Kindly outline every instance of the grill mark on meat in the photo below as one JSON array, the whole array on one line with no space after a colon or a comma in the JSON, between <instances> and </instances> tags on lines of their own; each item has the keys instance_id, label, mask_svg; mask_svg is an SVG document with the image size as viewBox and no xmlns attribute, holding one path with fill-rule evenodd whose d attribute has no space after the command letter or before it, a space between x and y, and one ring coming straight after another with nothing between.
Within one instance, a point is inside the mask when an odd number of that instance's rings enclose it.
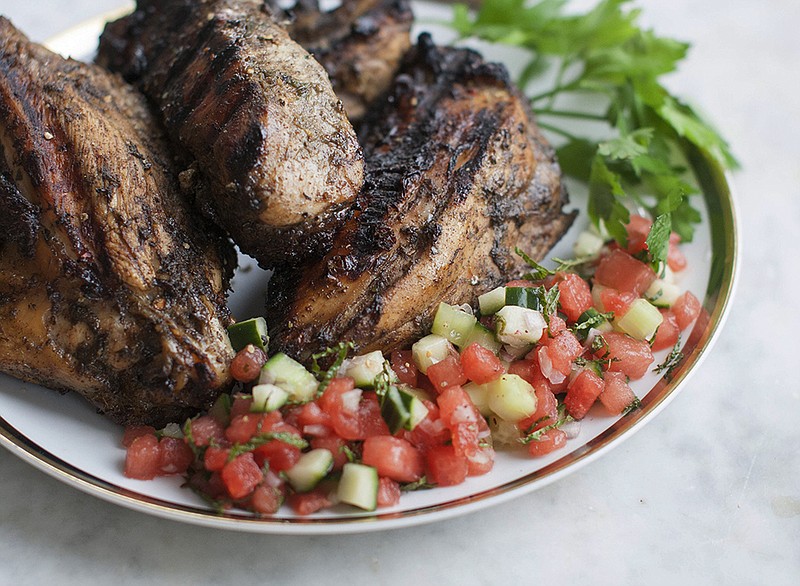
<instances>
[{"instance_id":1,"label":"grill mark on meat","mask_svg":"<svg viewBox=\"0 0 800 586\"><path fill-rule=\"evenodd\" d=\"M302 360L330 344L351 339L360 353L376 349L387 351L408 345L425 332L440 301L457 304L474 302L477 295L528 270L524 262L509 253L518 244L540 259L569 227L574 215L561 212L567 200L552 149L543 140L525 101L511 84L503 67L486 63L475 53L467 50L438 48L423 34L416 49L408 56L391 91L366 118L360 132L366 160L366 179L355 213L335 239L332 251L303 271L276 270L267 294L273 351L282 350Z\"/></svg>"},{"instance_id":2,"label":"grill mark on meat","mask_svg":"<svg viewBox=\"0 0 800 586\"><path fill-rule=\"evenodd\" d=\"M227 366L233 354L224 328L231 320L224 300L236 255L228 241L214 228L196 216L179 194L171 153L142 96L100 68L66 60L30 42L0 16L0 110L0 204L3 208L0 241L0 371L60 390L75 390L101 411L120 423L149 423L159 426L208 407L217 395L231 384Z\"/></svg>"},{"instance_id":3,"label":"grill mark on meat","mask_svg":"<svg viewBox=\"0 0 800 586\"><path fill-rule=\"evenodd\" d=\"M106 26L100 45L97 61L137 83L157 107L170 134L183 151L182 156L198 163L194 168L200 178L196 196L199 207L230 233L242 250L257 259L260 265L297 264L320 253L330 244L333 230L346 218L363 181L363 157L354 132L323 68L293 41L258 0L140 0L136 13Z\"/></svg>"}]
</instances>

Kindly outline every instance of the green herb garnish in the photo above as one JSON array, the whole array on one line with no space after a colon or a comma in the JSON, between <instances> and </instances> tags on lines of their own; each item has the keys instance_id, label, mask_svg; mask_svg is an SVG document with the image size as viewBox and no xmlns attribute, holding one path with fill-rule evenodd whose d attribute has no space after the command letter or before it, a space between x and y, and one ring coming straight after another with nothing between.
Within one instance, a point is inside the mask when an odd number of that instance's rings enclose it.
<instances>
[{"instance_id":1,"label":"green herb garnish","mask_svg":"<svg viewBox=\"0 0 800 586\"><path fill-rule=\"evenodd\" d=\"M579 357L573 361L577 366L591 369L592 371L600 377L603 378L603 367L607 365L608 361L603 359L590 359L583 357Z\"/></svg>"},{"instance_id":2,"label":"green herb garnish","mask_svg":"<svg viewBox=\"0 0 800 586\"><path fill-rule=\"evenodd\" d=\"M563 259L555 257L551 260L556 263L556 271L561 272L568 271L582 273L581 269L585 269L585 266L597 261L597 256L585 256L572 259Z\"/></svg>"},{"instance_id":3,"label":"green herb garnish","mask_svg":"<svg viewBox=\"0 0 800 586\"><path fill-rule=\"evenodd\" d=\"M589 184L588 216L597 225L603 224L608 233L624 246L630 207L645 208L656 219L647 241L652 263L665 262L669 230L675 230L684 241L690 241L700 216L688 198L699 191L696 181L688 176L681 143L687 141L728 169L738 165L724 139L689 106L671 94L659 79L674 70L690 48L686 43L658 36L638 24L640 9L629 9L630 0L600 0L593 9L581 14L566 13L567 0L485 0L475 14L466 5L456 5L450 26L463 38L473 37L527 49L530 56L518 81L527 92L541 128L559 137L558 159L564 173ZM593 123L593 136L580 136L571 131L576 119ZM529 82L549 74L555 79L547 89L533 94Z\"/></svg>"},{"instance_id":4,"label":"green herb garnish","mask_svg":"<svg viewBox=\"0 0 800 586\"><path fill-rule=\"evenodd\" d=\"M402 484L400 486L401 491L406 492L430 489L435 487L435 485L428 482L425 476L423 476L418 480L413 482Z\"/></svg>"},{"instance_id":5,"label":"green herb garnish","mask_svg":"<svg viewBox=\"0 0 800 586\"><path fill-rule=\"evenodd\" d=\"M613 320L614 316L613 312L602 313L591 307L590 309L582 313L576 323L570 328L580 340L585 340L590 329L595 328L605 322Z\"/></svg>"},{"instance_id":6,"label":"green herb garnish","mask_svg":"<svg viewBox=\"0 0 800 586\"><path fill-rule=\"evenodd\" d=\"M296 434L287 432L267 432L257 434L247 442L234 444L230 449L228 456L228 462L240 455L255 450L256 448L269 442L275 440L294 446L302 450L308 447L308 442L304 439Z\"/></svg>"},{"instance_id":7,"label":"green herb garnish","mask_svg":"<svg viewBox=\"0 0 800 586\"><path fill-rule=\"evenodd\" d=\"M320 382L316 392L318 397L322 394L330 382L336 375L346 359L349 352L355 348L353 342L341 342L336 345L328 348L318 353L312 355L312 360L311 371ZM327 370L323 371L319 364L320 360L330 357L331 355L336 357L331 365Z\"/></svg>"},{"instance_id":8,"label":"green herb garnish","mask_svg":"<svg viewBox=\"0 0 800 586\"><path fill-rule=\"evenodd\" d=\"M382 370L374 379L374 390L379 399L382 404L389 391L392 384L392 377L393 373L389 361L384 360Z\"/></svg>"},{"instance_id":9,"label":"green herb garnish","mask_svg":"<svg viewBox=\"0 0 800 586\"><path fill-rule=\"evenodd\" d=\"M674 369L680 364L684 357L684 353L680 350L681 344L681 338L679 336L677 341L665 359L663 363L657 365L653 370L655 373L659 374L664 373L664 378L670 380Z\"/></svg>"},{"instance_id":10,"label":"green herb garnish","mask_svg":"<svg viewBox=\"0 0 800 586\"><path fill-rule=\"evenodd\" d=\"M358 455L353 450L353 449L346 445L341 445L340 452L344 454L349 462L358 462Z\"/></svg>"},{"instance_id":11,"label":"green herb garnish","mask_svg":"<svg viewBox=\"0 0 800 586\"><path fill-rule=\"evenodd\" d=\"M566 413L566 408L563 403L558 406L558 416L555 422L540 429L528 432L524 437L518 439L519 442L525 445L536 441L540 441L543 435L550 431L561 427L567 423L574 421L573 417ZM540 420L534 423L534 426L541 422Z\"/></svg>"},{"instance_id":12,"label":"green herb garnish","mask_svg":"<svg viewBox=\"0 0 800 586\"><path fill-rule=\"evenodd\" d=\"M533 270L533 272L526 274L523 278L533 281L539 281L544 279L548 276L555 274L554 272L541 265L526 253L518 247L515 247L515 253L523 259Z\"/></svg>"},{"instance_id":13,"label":"green herb garnish","mask_svg":"<svg viewBox=\"0 0 800 586\"><path fill-rule=\"evenodd\" d=\"M638 409L641 408L641 400L637 397L623 410L621 416L625 416Z\"/></svg>"}]
</instances>

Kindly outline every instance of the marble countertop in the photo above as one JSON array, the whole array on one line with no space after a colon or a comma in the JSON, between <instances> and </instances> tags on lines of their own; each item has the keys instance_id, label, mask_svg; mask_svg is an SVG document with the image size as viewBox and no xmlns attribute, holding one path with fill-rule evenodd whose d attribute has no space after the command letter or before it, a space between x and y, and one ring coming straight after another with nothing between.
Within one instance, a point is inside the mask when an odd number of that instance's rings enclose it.
<instances>
[{"instance_id":1,"label":"marble countertop","mask_svg":"<svg viewBox=\"0 0 800 586\"><path fill-rule=\"evenodd\" d=\"M476 513L411 529L337 537L262 536L195 527L148 516L91 497L36 470L3 449L0 455L0 584L276 583L309 584L316 580L351 584L503 584L522 581L600 584L750 584L791 585L800 583L800 384L792 369L798 328L795 293L799 290L797 228L800 218L800 61L800 4L795 0L641 0L645 18L658 32L690 41L694 48L681 71L669 79L670 87L700 105L729 140L744 167L734 175L741 243L741 264L737 293L726 325L713 350L685 388L653 421L610 453L565 478L532 493ZM0 11L35 40L41 40L80 21L118 6L121 0L28 1L0 0Z\"/></svg>"}]
</instances>

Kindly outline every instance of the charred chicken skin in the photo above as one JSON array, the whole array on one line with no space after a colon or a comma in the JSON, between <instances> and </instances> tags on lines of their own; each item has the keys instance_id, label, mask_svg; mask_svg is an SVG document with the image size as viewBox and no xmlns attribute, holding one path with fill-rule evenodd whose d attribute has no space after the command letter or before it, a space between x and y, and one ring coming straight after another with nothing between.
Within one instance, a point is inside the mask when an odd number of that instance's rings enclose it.
<instances>
[{"instance_id":1,"label":"charred chicken skin","mask_svg":"<svg viewBox=\"0 0 800 586\"><path fill-rule=\"evenodd\" d=\"M194 212L180 194L171 156L161 131L140 94L101 68L64 59L31 42L0 16L0 210L0 372L60 390L75 391L118 423L163 425L207 407L232 383L227 369L233 353L224 328L230 321L224 298L235 261L231 244Z\"/></svg>"},{"instance_id":2,"label":"charred chicken skin","mask_svg":"<svg viewBox=\"0 0 800 586\"><path fill-rule=\"evenodd\" d=\"M477 53L468 50L439 48L424 34L409 55L385 100L367 115L360 134L366 161L366 176L355 214L335 238L333 249L325 257L300 271L277 270L270 283L268 306L273 348L302 359L340 341L353 340L358 352L405 347L427 331L440 301L456 304L473 302L477 295L525 272L526 264L513 253L516 245L541 259L570 226L574 215L562 212L567 200L553 152L536 126L524 98L514 89L503 66L484 62Z\"/></svg>"},{"instance_id":3,"label":"charred chicken skin","mask_svg":"<svg viewBox=\"0 0 800 586\"><path fill-rule=\"evenodd\" d=\"M106 26L96 60L139 86L156 106L171 137L196 163L194 170L202 176L197 198L203 210L230 233L235 242L264 267L297 263L324 250L330 243L333 230L345 220L363 181L363 155L353 129L324 69L280 25L261 0L139 0L136 12Z\"/></svg>"}]
</instances>

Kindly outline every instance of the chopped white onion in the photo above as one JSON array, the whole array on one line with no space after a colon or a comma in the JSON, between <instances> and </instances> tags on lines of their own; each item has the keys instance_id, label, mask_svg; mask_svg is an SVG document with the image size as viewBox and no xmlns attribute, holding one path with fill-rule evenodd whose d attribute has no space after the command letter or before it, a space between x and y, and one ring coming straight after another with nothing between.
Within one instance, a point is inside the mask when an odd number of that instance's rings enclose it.
<instances>
[{"instance_id":1,"label":"chopped white onion","mask_svg":"<svg viewBox=\"0 0 800 586\"><path fill-rule=\"evenodd\" d=\"M552 368L552 363L547 352L547 348L543 346L539 348L538 355L540 368L544 376L553 384L559 384L566 380L566 375Z\"/></svg>"},{"instance_id":2,"label":"chopped white onion","mask_svg":"<svg viewBox=\"0 0 800 586\"><path fill-rule=\"evenodd\" d=\"M342 405L345 411L353 412L354 413L358 411L360 405L360 401L362 393L362 389L352 389L341 394Z\"/></svg>"},{"instance_id":3,"label":"chopped white onion","mask_svg":"<svg viewBox=\"0 0 800 586\"><path fill-rule=\"evenodd\" d=\"M577 437L580 433L581 425L580 421L575 420L567 423L563 424L560 428L566 435L568 439L573 439Z\"/></svg>"}]
</instances>

